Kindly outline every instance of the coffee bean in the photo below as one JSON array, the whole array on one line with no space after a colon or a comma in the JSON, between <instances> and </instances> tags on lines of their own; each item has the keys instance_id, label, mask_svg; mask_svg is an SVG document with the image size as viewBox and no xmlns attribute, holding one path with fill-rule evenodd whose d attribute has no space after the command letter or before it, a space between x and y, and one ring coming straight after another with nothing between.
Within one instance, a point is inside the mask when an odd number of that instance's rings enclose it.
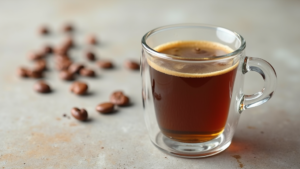
<instances>
[{"instance_id":1,"label":"coffee bean","mask_svg":"<svg viewBox=\"0 0 300 169\"><path fill-rule=\"evenodd\" d=\"M65 39L62 44L61 44L55 48L54 52L58 55L67 55L70 49L74 44L74 43L71 37L69 37Z\"/></svg>"},{"instance_id":2,"label":"coffee bean","mask_svg":"<svg viewBox=\"0 0 300 169\"><path fill-rule=\"evenodd\" d=\"M65 32L72 32L74 29L73 25L71 23L67 23L63 26L62 30Z\"/></svg>"},{"instance_id":3,"label":"coffee bean","mask_svg":"<svg viewBox=\"0 0 300 169\"><path fill-rule=\"evenodd\" d=\"M66 80L70 81L75 79L75 78L74 74L68 71L69 70L64 70L62 71L61 71L59 75L62 80Z\"/></svg>"},{"instance_id":4,"label":"coffee bean","mask_svg":"<svg viewBox=\"0 0 300 169\"><path fill-rule=\"evenodd\" d=\"M97 62L97 65L102 68L104 69L108 69L113 67L113 63L111 61L105 60L101 60Z\"/></svg>"},{"instance_id":5,"label":"coffee bean","mask_svg":"<svg viewBox=\"0 0 300 169\"><path fill-rule=\"evenodd\" d=\"M41 81L37 82L34 86L34 90L40 93L47 93L51 92L50 86L45 82L44 81Z\"/></svg>"},{"instance_id":6,"label":"coffee bean","mask_svg":"<svg viewBox=\"0 0 300 169\"><path fill-rule=\"evenodd\" d=\"M59 46L54 49L54 53L58 55L68 55L69 48L66 47L62 45L60 46Z\"/></svg>"},{"instance_id":7,"label":"coffee bean","mask_svg":"<svg viewBox=\"0 0 300 169\"><path fill-rule=\"evenodd\" d=\"M104 102L106 103L102 103L98 105L97 104L96 110L101 113L103 113L103 114L112 112L114 109L114 104L109 102Z\"/></svg>"},{"instance_id":8,"label":"coffee bean","mask_svg":"<svg viewBox=\"0 0 300 169\"><path fill-rule=\"evenodd\" d=\"M115 104L119 106L125 106L129 104L129 98L125 95L124 95L122 91L117 91L113 93L112 93L110 97L110 101Z\"/></svg>"},{"instance_id":9,"label":"coffee bean","mask_svg":"<svg viewBox=\"0 0 300 169\"><path fill-rule=\"evenodd\" d=\"M85 109L81 109L74 107L71 111L72 116L76 119L82 121L83 121L87 120L88 116L88 114L86 110Z\"/></svg>"},{"instance_id":10,"label":"coffee bean","mask_svg":"<svg viewBox=\"0 0 300 169\"><path fill-rule=\"evenodd\" d=\"M38 60L43 58L44 57L43 53L39 52L31 52L28 56L29 59L32 60Z\"/></svg>"},{"instance_id":11,"label":"coffee bean","mask_svg":"<svg viewBox=\"0 0 300 169\"><path fill-rule=\"evenodd\" d=\"M67 55L55 55L54 60L55 58L55 63L58 64L56 63L67 61L71 61L71 58Z\"/></svg>"},{"instance_id":12,"label":"coffee bean","mask_svg":"<svg viewBox=\"0 0 300 169\"><path fill-rule=\"evenodd\" d=\"M45 71L47 69L46 62L44 59L40 59L40 60L35 61L35 65L34 70L39 71Z\"/></svg>"},{"instance_id":13,"label":"coffee bean","mask_svg":"<svg viewBox=\"0 0 300 169\"><path fill-rule=\"evenodd\" d=\"M82 64L74 63L69 67L68 71L69 69L69 72L74 73L72 74L79 73L82 68L84 68L84 65Z\"/></svg>"},{"instance_id":14,"label":"coffee bean","mask_svg":"<svg viewBox=\"0 0 300 169\"><path fill-rule=\"evenodd\" d=\"M95 61L96 59L95 54L93 52L89 51L85 53L87 54L85 55L88 60L91 61Z\"/></svg>"},{"instance_id":15,"label":"coffee bean","mask_svg":"<svg viewBox=\"0 0 300 169\"><path fill-rule=\"evenodd\" d=\"M61 60L56 62L56 68L60 71L64 70L68 70L68 69L72 63L72 61L70 61L70 60L66 58L67 59L62 59L61 57Z\"/></svg>"},{"instance_id":16,"label":"coffee bean","mask_svg":"<svg viewBox=\"0 0 300 169\"><path fill-rule=\"evenodd\" d=\"M45 54L49 54L53 53L53 48L49 45L45 45L43 49L44 54L47 55Z\"/></svg>"},{"instance_id":17,"label":"coffee bean","mask_svg":"<svg viewBox=\"0 0 300 169\"><path fill-rule=\"evenodd\" d=\"M124 65L125 65L125 67L131 70L139 70L140 65L139 64L138 62L131 60L127 60Z\"/></svg>"},{"instance_id":18,"label":"coffee bean","mask_svg":"<svg viewBox=\"0 0 300 169\"><path fill-rule=\"evenodd\" d=\"M23 67L19 67L17 71L17 74L21 77L28 77L28 69Z\"/></svg>"},{"instance_id":19,"label":"coffee bean","mask_svg":"<svg viewBox=\"0 0 300 169\"><path fill-rule=\"evenodd\" d=\"M64 41L62 45L63 46L66 48L70 49L70 48L74 46L74 42L72 38L71 37L67 37Z\"/></svg>"},{"instance_id":20,"label":"coffee bean","mask_svg":"<svg viewBox=\"0 0 300 169\"><path fill-rule=\"evenodd\" d=\"M98 43L97 39L95 35L90 35L87 39L87 43L93 45L94 45Z\"/></svg>"},{"instance_id":21,"label":"coffee bean","mask_svg":"<svg viewBox=\"0 0 300 169\"><path fill-rule=\"evenodd\" d=\"M72 61L68 55L55 55L54 59L55 63L56 66L59 67L58 65L63 65L61 64L65 62L68 63L72 63Z\"/></svg>"},{"instance_id":22,"label":"coffee bean","mask_svg":"<svg viewBox=\"0 0 300 169\"><path fill-rule=\"evenodd\" d=\"M42 78L43 76L43 72L38 70L28 70L27 73L28 77L38 79L38 78Z\"/></svg>"},{"instance_id":23,"label":"coffee bean","mask_svg":"<svg viewBox=\"0 0 300 169\"><path fill-rule=\"evenodd\" d=\"M86 83L78 81L77 81L73 83L70 88L71 92L72 92L78 95L82 95L86 93L88 89L88 85Z\"/></svg>"},{"instance_id":24,"label":"coffee bean","mask_svg":"<svg viewBox=\"0 0 300 169\"><path fill-rule=\"evenodd\" d=\"M39 29L39 34L44 35L50 34L49 33L49 29L45 26L41 26Z\"/></svg>"},{"instance_id":25,"label":"coffee bean","mask_svg":"<svg viewBox=\"0 0 300 169\"><path fill-rule=\"evenodd\" d=\"M93 70L86 68L82 68L80 71L80 75L82 76L93 77L95 76L95 72Z\"/></svg>"}]
</instances>

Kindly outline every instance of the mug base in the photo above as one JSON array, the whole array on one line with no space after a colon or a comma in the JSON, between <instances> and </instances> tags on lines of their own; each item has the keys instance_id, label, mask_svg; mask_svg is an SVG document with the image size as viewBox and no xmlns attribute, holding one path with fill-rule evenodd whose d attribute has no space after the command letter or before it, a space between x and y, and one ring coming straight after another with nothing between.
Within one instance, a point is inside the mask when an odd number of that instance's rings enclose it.
<instances>
[{"instance_id":1,"label":"mug base","mask_svg":"<svg viewBox=\"0 0 300 169\"><path fill-rule=\"evenodd\" d=\"M224 136L225 135L221 134L219 136L212 140L206 142L198 143L185 143L176 141L169 138L164 135L161 132L157 133L155 141L152 141L153 144L161 150L166 153L174 156L186 158L202 158L212 156L222 152L223 151L227 148L228 148L231 143L230 141L225 143L224 140Z\"/></svg>"}]
</instances>

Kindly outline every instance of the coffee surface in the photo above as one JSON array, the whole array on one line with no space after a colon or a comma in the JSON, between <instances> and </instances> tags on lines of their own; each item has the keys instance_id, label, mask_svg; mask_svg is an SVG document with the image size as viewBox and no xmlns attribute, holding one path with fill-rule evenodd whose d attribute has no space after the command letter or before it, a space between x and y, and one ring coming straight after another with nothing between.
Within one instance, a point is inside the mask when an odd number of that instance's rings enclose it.
<instances>
[{"instance_id":1,"label":"coffee surface","mask_svg":"<svg viewBox=\"0 0 300 169\"><path fill-rule=\"evenodd\" d=\"M185 58L192 63L180 63L169 60L147 60L150 67L150 74L153 100L158 124L163 134L168 137L181 142L185 142L196 143L208 141L216 137L223 132L226 122L230 105L231 95L231 90L232 92L238 63L233 63L232 60L209 62L193 63L192 58L207 58L219 55L223 55L232 52L231 48L213 42L195 41L179 42L166 43L154 49L158 52L167 54L171 58L176 54L184 62Z\"/></svg>"},{"instance_id":2,"label":"coffee surface","mask_svg":"<svg viewBox=\"0 0 300 169\"><path fill-rule=\"evenodd\" d=\"M177 42L173 42L162 45L155 48L155 50L161 53L169 54L185 60L203 59L204 58L210 59L212 57L224 55L229 53L233 50L230 48L217 43L204 41L175 41Z\"/></svg>"},{"instance_id":3,"label":"coffee surface","mask_svg":"<svg viewBox=\"0 0 300 169\"><path fill-rule=\"evenodd\" d=\"M161 45L155 48L156 51L167 55L171 59L183 60L181 62L177 62L165 60L162 62L160 58L155 58L147 59L149 65L153 68L161 72L172 75L176 76L187 77L207 77L219 75L230 71L235 68L238 64L238 62L235 62L231 59L224 59L213 62L212 60L215 56L219 56L227 54L233 52L233 50L227 46L222 45L214 42L200 41L178 41L176 42L172 42ZM183 61L194 61L196 62L185 63ZM196 61L202 60L203 61L200 63ZM175 51L177 51L176 56L174 54Z\"/></svg>"}]
</instances>

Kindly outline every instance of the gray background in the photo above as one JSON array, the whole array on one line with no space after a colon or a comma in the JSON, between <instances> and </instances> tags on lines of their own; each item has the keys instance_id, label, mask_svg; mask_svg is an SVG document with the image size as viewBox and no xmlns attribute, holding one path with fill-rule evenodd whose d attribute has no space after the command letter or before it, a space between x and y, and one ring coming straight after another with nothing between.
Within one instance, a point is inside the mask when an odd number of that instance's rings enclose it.
<instances>
[{"instance_id":1,"label":"gray background","mask_svg":"<svg viewBox=\"0 0 300 169\"><path fill-rule=\"evenodd\" d=\"M0 0L0 150L0 168L149 168L161 169L186 168L245 168L300 168L300 117L299 90L300 50L300 0L257 0L247 1L243 0L229 1L216 0L172 1L113 1L101 0L87 1L71 0L67 1L55 0L48 1L34 0L19 1L15 0ZM277 89L273 98L266 104L243 112L232 145L220 155L202 159L183 159L166 155L153 146L149 141L144 123L142 105L140 94L141 89L140 74L123 68L123 62L129 58L138 60L141 52L140 39L146 32L156 27L170 24L188 22L213 24L229 28L243 35L247 42L247 55L262 58L270 62L277 71L278 79ZM100 70L95 64L87 63L97 71L98 77L94 79L86 78L78 78L89 83L91 95L83 97L75 96L68 91L71 83L61 81L53 68L46 75L46 79L55 91L50 95L42 95L34 92L32 88L36 80L20 78L16 76L16 68L21 65L31 65L26 56L32 50L38 50L44 43L58 44L64 36L59 27L67 21L73 22L76 28L75 40L79 47L71 53L74 60L85 62L82 52L89 48L84 42L86 36L91 33L95 33L101 41L101 45L94 49L100 57L112 59L116 65L116 69L107 71ZM131 98L133 106L119 109L117 113L109 115L101 115L94 110L98 103L108 100L110 93L117 89L123 90ZM250 73L246 75L245 92L250 94L261 89L264 82L258 74ZM79 122L72 118L63 117L64 112L70 116L70 109L75 106L87 108L91 120L85 123ZM46 39L37 34L37 28L42 24L48 24L54 33ZM239 161L232 156L241 155ZM49 57L49 62L53 62Z\"/></svg>"}]
</instances>

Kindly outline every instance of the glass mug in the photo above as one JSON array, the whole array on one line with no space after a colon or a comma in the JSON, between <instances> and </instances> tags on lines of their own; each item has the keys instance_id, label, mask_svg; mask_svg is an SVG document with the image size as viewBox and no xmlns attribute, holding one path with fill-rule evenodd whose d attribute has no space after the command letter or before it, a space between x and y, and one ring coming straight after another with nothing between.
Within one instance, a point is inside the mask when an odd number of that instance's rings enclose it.
<instances>
[{"instance_id":1,"label":"glass mug","mask_svg":"<svg viewBox=\"0 0 300 169\"><path fill-rule=\"evenodd\" d=\"M272 96L276 86L276 73L272 66L266 61L262 59L251 57L245 55L246 42L241 35L225 28L201 24L176 24L157 28L150 31L143 36L142 41L141 71L142 81L142 95L145 121L150 139L154 145L163 151L172 155L187 158L198 158L211 156L219 153L225 150L230 145L241 113L246 109L258 106L268 101ZM228 52L213 55L208 57L180 57L175 54L166 54L157 49L165 48L169 45L179 44L183 42L183 44L194 43L210 47L215 51L222 50ZM254 71L260 74L264 80L264 86L262 90L252 95L245 95L243 91L244 75L250 71Z\"/></svg>"}]
</instances>

